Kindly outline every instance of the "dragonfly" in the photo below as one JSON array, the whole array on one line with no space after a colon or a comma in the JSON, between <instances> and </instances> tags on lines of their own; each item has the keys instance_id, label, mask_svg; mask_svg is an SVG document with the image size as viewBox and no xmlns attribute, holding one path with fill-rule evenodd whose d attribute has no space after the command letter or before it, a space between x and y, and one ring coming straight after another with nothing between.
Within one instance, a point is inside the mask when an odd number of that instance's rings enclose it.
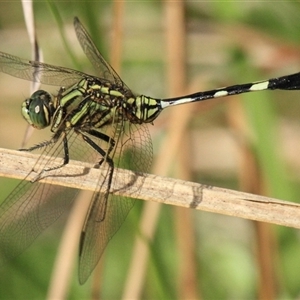
<instances>
[{"instance_id":1,"label":"dragonfly","mask_svg":"<svg viewBox=\"0 0 300 300\"><path fill-rule=\"evenodd\" d=\"M63 170L71 158L90 163L97 168L103 168L104 174L98 179L83 226L79 246L79 283L85 283L98 263L104 250L108 243L123 223L134 204L135 198L117 196L113 191L114 182L113 175L116 168L123 168L138 172L149 172L152 159L152 145L147 123L152 124L162 111L167 107L249 92L280 89L285 90L300 90L300 73L293 74L263 81L234 85L217 89L199 92L180 97L161 99L133 93L99 52L88 33L77 17L74 17L74 28L79 42L85 54L98 73L98 77L71 69L19 58L0 51L0 71L19 78L60 87L55 95L43 90L36 91L22 103L21 112L26 121L36 129L50 128L52 134L50 139L24 150L41 152L28 174L0 204L0 264L20 255L47 228L69 209L79 189L62 187L51 184L51 177L62 176L71 176ZM36 174L33 181L27 180L32 173ZM47 183L40 181L43 177L48 177Z\"/></svg>"}]
</instances>

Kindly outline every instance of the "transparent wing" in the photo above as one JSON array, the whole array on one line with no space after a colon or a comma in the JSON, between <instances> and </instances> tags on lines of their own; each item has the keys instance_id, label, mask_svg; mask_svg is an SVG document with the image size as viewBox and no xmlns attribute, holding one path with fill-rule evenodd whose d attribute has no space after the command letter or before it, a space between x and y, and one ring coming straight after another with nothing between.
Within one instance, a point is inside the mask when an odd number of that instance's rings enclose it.
<instances>
[{"instance_id":1,"label":"transparent wing","mask_svg":"<svg viewBox=\"0 0 300 300\"><path fill-rule=\"evenodd\" d=\"M0 71L18 78L43 83L48 85L69 86L77 82L82 78L93 77L93 76L68 68L60 67L35 61L25 60L15 56L0 51ZM125 89L129 90L129 89L109 64L105 60L98 50L85 29L80 22L78 18L74 18L74 25L77 37L84 52L92 64L100 74L98 74L101 79L105 79Z\"/></svg>"},{"instance_id":2,"label":"transparent wing","mask_svg":"<svg viewBox=\"0 0 300 300\"><path fill-rule=\"evenodd\" d=\"M82 285L86 281L96 266L107 244L121 226L135 202L134 198L125 197L121 197L113 194L114 188L114 183L112 183L112 188L109 195L103 193L95 192L92 200L91 205L81 237L81 248L79 260L79 280ZM145 125L125 124L124 122L121 128L115 128L114 140L118 142L115 150L114 148L114 166L120 168L129 169L135 171L145 172L149 171L152 160L152 145L148 129ZM104 183L99 181L99 186ZM107 181L110 176L106 176ZM107 173L112 172L110 169ZM126 187L124 182L124 188ZM135 182L134 178L132 181Z\"/></svg>"},{"instance_id":3,"label":"transparent wing","mask_svg":"<svg viewBox=\"0 0 300 300\"><path fill-rule=\"evenodd\" d=\"M8 261L22 253L42 232L59 218L62 214L68 210L78 192L77 189L66 188L55 185L42 183L38 181L32 183L24 179L0 205L0 265L5 262ZM38 174L46 168L61 165L64 153L61 139L58 142L50 147L45 148L35 165L28 167L33 169L28 176L32 173ZM98 159L93 151L78 138L76 134L70 133L69 140L69 144L75 151L71 151L72 158L79 159L83 157L88 157L91 161ZM55 171L51 171L51 176L76 176L76 174L66 174L63 167ZM52 178L48 177L49 181Z\"/></svg>"},{"instance_id":4,"label":"transparent wing","mask_svg":"<svg viewBox=\"0 0 300 300\"><path fill-rule=\"evenodd\" d=\"M84 52L92 64L99 73L98 76L108 80L112 83L129 90L129 89L110 65L102 56L92 40L89 34L85 29L77 17L74 17L74 26L77 37L80 44Z\"/></svg>"},{"instance_id":5,"label":"transparent wing","mask_svg":"<svg viewBox=\"0 0 300 300\"><path fill-rule=\"evenodd\" d=\"M62 188L47 184L39 183L33 183L22 181L14 190L0 207L1 214L0 223L0 265L8 261L22 253L40 234L60 217L63 212L67 211L77 193L77 190L68 190L63 199L58 195L62 192Z\"/></svg>"},{"instance_id":6,"label":"transparent wing","mask_svg":"<svg viewBox=\"0 0 300 300\"><path fill-rule=\"evenodd\" d=\"M31 81L39 82L45 84L50 85L69 86L77 82L82 78L91 77L91 76L84 73L67 68L60 67L52 65L34 61L26 60L20 58L0 51L0 71L13 76L19 78Z\"/></svg>"}]
</instances>

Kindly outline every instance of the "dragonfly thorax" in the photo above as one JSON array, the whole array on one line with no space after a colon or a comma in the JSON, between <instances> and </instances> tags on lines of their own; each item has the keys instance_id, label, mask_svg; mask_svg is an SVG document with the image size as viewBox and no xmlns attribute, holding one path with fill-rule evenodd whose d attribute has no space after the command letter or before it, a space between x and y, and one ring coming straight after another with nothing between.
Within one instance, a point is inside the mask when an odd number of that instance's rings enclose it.
<instances>
[{"instance_id":1,"label":"dragonfly thorax","mask_svg":"<svg viewBox=\"0 0 300 300\"><path fill-rule=\"evenodd\" d=\"M42 90L38 90L32 94L30 98L26 99L22 104L22 115L28 123L32 126L37 129L43 129L51 124L52 117L55 110L52 98L50 94Z\"/></svg>"},{"instance_id":2,"label":"dragonfly thorax","mask_svg":"<svg viewBox=\"0 0 300 300\"><path fill-rule=\"evenodd\" d=\"M140 123L138 124L147 123L152 123L157 117L160 113L162 109L160 100L142 95L141 95L134 98L134 97L129 98L125 104L124 102L124 106L126 109L126 114L128 119L133 123Z\"/></svg>"}]
</instances>

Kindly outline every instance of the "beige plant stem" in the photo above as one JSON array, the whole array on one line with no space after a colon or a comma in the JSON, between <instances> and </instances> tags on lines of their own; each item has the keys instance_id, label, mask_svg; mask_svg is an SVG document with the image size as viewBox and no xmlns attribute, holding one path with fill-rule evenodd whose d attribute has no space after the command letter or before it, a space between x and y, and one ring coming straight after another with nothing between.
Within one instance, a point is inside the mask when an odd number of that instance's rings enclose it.
<instances>
[{"instance_id":1,"label":"beige plant stem","mask_svg":"<svg viewBox=\"0 0 300 300\"><path fill-rule=\"evenodd\" d=\"M300 229L300 205L295 203L243 192L186 181L146 174L136 174L131 171L119 169L115 169L114 176L114 193L121 195L134 197L143 200L206 211L227 215L292 227ZM91 168L92 166L76 161L69 161L71 162L62 169L62 176L48 177L41 180L44 182L51 180L52 184L69 187L84 189L94 191L98 181L102 174L103 170ZM0 148L0 176L20 179L24 179L36 162L37 156L31 153L17 151ZM33 174L26 179L31 180L37 175ZM127 185L124 181L124 177L128 179Z\"/></svg>"}]
</instances>

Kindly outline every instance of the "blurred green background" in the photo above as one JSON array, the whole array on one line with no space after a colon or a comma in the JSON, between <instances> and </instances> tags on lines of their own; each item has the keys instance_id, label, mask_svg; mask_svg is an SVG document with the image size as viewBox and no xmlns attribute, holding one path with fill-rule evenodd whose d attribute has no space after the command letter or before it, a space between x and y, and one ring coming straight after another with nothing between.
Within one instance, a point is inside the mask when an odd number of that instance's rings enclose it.
<instances>
[{"instance_id":1,"label":"blurred green background","mask_svg":"<svg viewBox=\"0 0 300 300\"><path fill-rule=\"evenodd\" d=\"M297 202L299 197L300 161L299 157L300 147L299 121L300 111L300 92L267 91L205 102L196 104L186 134L189 138L183 140L181 147L188 150L190 180L202 183L267 195L281 199ZM291 1L277 2L218 1L214 2L186 1L184 5L187 79L187 93L229 85L266 79L299 71L300 67L300 3ZM298 230L276 226L260 225L251 221L203 212L191 212L194 259L196 282L188 282L196 292L197 298L210 299L268 299L296 299L300 293L300 243ZM172 96L168 90L166 36L166 11L171 2L144 1L124 2L123 23L122 62L121 77L133 91L159 98ZM80 67L85 72L97 75L85 57L76 40L72 24L74 16L78 16L90 33L104 56L110 61L110 53L115 45L111 34L116 2L107 2L72 1L47 3L36 1L33 6L39 44L43 51L45 62L72 68ZM53 265L66 215L40 237L24 254L0 269L0 299L42 299L46 297ZM157 231L151 244L151 254L141 295L142 299L165 299L184 298L180 291L181 280L177 225L172 207L162 206ZM101 278L101 299L120 299L123 294L140 213L144 205L143 201L138 201L127 220L106 249ZM26 127L20 113L20 104L30 91L28 82L0 73L0 148L19 149ZM21 3L0 1L0 50L29 60L31 53ZM159 117L150 128L153 141L155 159L159 154L164 141L167 137L170 108ZM83 286L79 286L75 267L71 288L68 293L68 299L91 299L91 279ZM63 29L67 35L67 42L74 53L78 65L74 64L63 43L55 16L55 8L63 22ZM15 183L11 180L1 179L1 200L10 192ZM49 138L49 131L35 132L30 140L30 145ZM50 91L55 93L59 87L50 87ZM180 178L169 171L166 175ZM268 276L262 275L267 268Z\"/></svg>"}]
</instances>

